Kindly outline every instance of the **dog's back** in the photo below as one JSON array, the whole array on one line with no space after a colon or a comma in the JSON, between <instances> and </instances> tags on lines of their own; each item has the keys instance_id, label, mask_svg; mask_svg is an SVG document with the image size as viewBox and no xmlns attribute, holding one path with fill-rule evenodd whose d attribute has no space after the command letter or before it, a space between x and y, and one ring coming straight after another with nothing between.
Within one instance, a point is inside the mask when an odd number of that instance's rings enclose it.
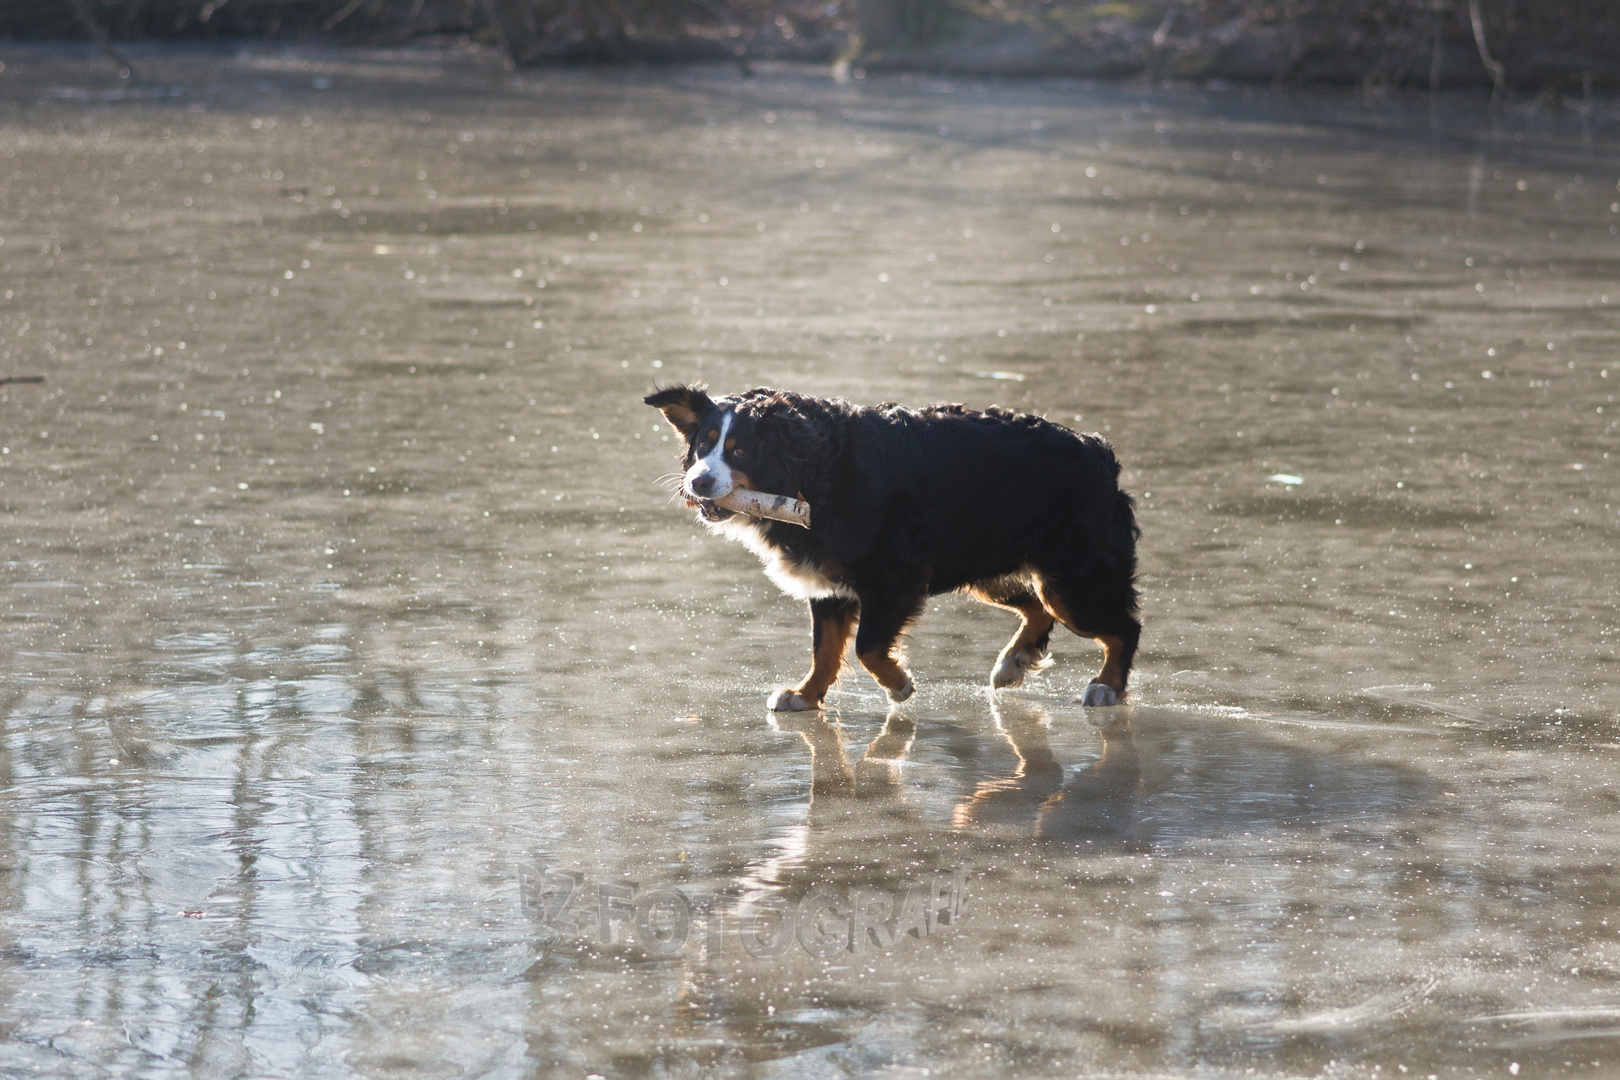
<instances>
[{"instance_id":1,"label":"dog's back","mask_svg":"<svg viewBox=\"0 0 1620 1080\"><path fill-rule=\"evenodd\" d=\"M1069 543L1114 559L1126 575L1134 579L1136 529L1133 500L1117 486L1120 468L1112 447L1101 436L1080 434L1036 416L995 408L980 412L957 405L935 405L915 410L889 405L859 412L858 472L879 493L892 530L915 547L914 555L932 560L937 592L957 588L982 578L1011 572L1027 561L1043 562L1056 555L1053 546Z\"/></svg>"}]
</instances>

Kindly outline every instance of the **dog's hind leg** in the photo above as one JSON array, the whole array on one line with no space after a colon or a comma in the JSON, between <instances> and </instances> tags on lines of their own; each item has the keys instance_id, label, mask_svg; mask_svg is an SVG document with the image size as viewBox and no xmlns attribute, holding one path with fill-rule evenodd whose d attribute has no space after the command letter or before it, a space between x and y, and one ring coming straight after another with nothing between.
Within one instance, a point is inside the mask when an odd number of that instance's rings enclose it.
<instances>
[{"instance_id":1,"label":"dog's hind leg","mask_svg":"<svg viewBox=\"0 0 1620 1080\"><path fill-rule=\"evenodd\" d=\"M819 709L829 688L837 679L843 663L844 653L859 616L860 608L856 601L841 597L825 597L810 600L813 643L812 669L797 686L779 690L772 695L767 704L771 710L780 712Z\"/></svg>"},{"instance_id":2,"label":"dog's hind leg","mask_svg":"<svg viewBox=\"0 0 1620 1080\"><path fill-rule=\"evenodd\" d=\"M1104 649L1104 662L1099 673L1086 689L1078 703L1088 706L1108 706L1116 704L1124 693L1140 639L1141 625L1133 611L1131 590L1096 586L1086 577L1071 576L1055 580L1044 575L1037 581L1037 591L1042 604L1053 617L1079 636L1093 639Z\"/></svg>"},{"instance_id":3,"label":"dog's hind leg","mask_svg":"<svg viewBox=\"0 0 1620 1080\"><path fill-rule=\"evenodd\" d=\"M903 667L898 655L898 637L920 613L927 594L923 590L878 597L861 596L861 615L855 641L857 656L861 663L885 691L891 702L902 703L913 694L915 687L911 674Z\"/></svg>"},{"instance_id":4,"label":"dog's hind leg","mask_svg":"<svg viewBox=\"0 0 1620 1080\"><path fill-rule=\"evenodd\" d=\"M1020 628L1001 653L991 673L991 685L996 688L1020 686L1027 673L1043 670L1053 663L1047 653L1055 619L1025 582L1007 583L977 583L964 591L983 602L1017 612L1022 620Z\"/></svg>"}]
</instances>

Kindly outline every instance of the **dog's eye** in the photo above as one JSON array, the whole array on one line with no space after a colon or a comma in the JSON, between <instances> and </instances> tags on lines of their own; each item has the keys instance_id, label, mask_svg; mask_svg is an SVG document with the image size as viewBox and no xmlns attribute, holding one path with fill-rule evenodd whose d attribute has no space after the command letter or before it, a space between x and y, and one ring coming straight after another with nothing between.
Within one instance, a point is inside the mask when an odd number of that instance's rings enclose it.
<instances>
[{"instance_id":1,"label":"dog's eye","mask_svg":"<svg viewBox=\"0 0 1620 1080\"><path fill-rule=\"evenodd\" d=\"M739 446L734 446L730 452L732 457L739 460L744 459L747 455L745 450Z\"/></svg>"}]
</instances>

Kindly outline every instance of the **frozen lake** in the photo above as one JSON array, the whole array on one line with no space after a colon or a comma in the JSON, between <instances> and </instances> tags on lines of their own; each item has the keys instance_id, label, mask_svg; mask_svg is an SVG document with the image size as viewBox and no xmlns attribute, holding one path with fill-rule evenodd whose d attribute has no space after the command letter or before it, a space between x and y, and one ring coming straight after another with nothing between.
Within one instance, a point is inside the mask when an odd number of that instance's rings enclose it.
<instances>
[{"instance_id":1,"label":"frozen lake","mask_svg":"<svg viewBox=\"0 0 1620 1080\"><path fill-rule=\"evenodd\" d=\"M1264 93L870 78L841 85L809 69L505 73L477 54L158 51L137 55L138 84L81 51L0 49L0 379L0 423L0 1074L25 1076L820 1077L1192 1076L1485 1077L1611 1074L1620 1051L1617 404L1620 381L1620 116ZM656 481L678 465L662 419L639 400L655 383L690 379L725 393L764 383L861 401L1004 403L1110 437L1140 506L1144 636L1129 707L1087 711L1068 704L1097 669L1094 645L1057 636L1055 668L1021 690L989 692L988 672L1014 620L968 600L938 599L910 642L920 692L892 713L864 672L848 671L826 714L771 718L763 702L808 665L808 620L741 549L707 535Z\"/></svg>"}]
</instances>

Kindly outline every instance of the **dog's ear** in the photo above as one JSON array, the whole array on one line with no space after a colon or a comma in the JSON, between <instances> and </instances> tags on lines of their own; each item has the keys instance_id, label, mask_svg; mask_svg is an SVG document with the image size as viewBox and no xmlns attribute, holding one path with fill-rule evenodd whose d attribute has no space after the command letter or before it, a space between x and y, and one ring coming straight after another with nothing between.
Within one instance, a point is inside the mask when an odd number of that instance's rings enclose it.
<instances>
[{"instance_id":1,"label":"dog's ear","mask_svg":"<svg viewBox=\"0 0 1620 1080\"><path fill-rule=\"evenodd\" d=\"M666 419L683 437L687 437L698 424L702 414L714 405L702 386L690 386L678 385L660 389L644 398L644 403L662 411Z\"/></svg>"}]
</instances>

